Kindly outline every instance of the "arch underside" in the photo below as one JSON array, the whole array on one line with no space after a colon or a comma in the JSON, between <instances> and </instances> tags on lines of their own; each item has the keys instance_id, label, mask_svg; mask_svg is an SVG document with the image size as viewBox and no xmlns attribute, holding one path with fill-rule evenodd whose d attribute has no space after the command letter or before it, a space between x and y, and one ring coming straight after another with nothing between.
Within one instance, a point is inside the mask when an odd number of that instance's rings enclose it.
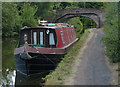
<instances>
[{"instance_id":1,"label":"arch underside","mask_svg":"<svg viewBox=\"0 0 120 87\"><path fill-rule=\"evenodd\" d=\"M100 18L97 14L93 13L83 13L77 14L79 13L75 14L77 13L71 13L67 14L62 15L64 16L59 17L52 22L64 22L70 19L71 18L82 16L85 17L92 19L96 24L98 29L101 25L100 20Z\"/></svg>"},{"instance_id":2,"label":"arch underside","mask_svg":"<svg viewBox=\"0 0 120 87\"><path fill-rule=\"evenodd\" d=\"M67 15L61 18L56 19L54 22L65 22L70 19L76 17L80 17L81 16L86 17L92 19L96 24L98 29L100 26L100 18L96 15L89 15L83 14L81 15Z\"/></svg>"}]
</instances>

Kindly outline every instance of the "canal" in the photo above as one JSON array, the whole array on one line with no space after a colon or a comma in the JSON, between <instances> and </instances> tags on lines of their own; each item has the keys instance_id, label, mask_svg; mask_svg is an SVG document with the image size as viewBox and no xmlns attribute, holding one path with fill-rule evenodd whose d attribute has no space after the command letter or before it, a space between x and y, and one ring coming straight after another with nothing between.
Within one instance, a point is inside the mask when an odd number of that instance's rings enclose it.
<instances>
[{"instance_id":1,"label":"canal","mask_svg":"<svg viewBox=\"0 0 120 87\"><path fill-rule=\"evenodd\" d=\"M20 85L39 85L39 86L43 85L43 81L40 79L43 77L47 74L49 74L45 72L43 73L35 74L30 76L26 76L16 71L15 63L14 54L14 50L17 46L18 42L18 38L3 38L2 41L2 77L0 77L0 87L2 86L11 85L14 87L16 87Z\"/></svg>"}]
</instances>

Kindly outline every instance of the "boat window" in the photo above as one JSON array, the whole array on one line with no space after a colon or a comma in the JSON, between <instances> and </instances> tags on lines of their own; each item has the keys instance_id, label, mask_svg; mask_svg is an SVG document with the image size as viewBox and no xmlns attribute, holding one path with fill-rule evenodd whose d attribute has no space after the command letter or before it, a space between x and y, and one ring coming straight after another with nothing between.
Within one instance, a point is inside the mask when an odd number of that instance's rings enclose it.
<instances>
[{"instance_id":1,"label":"boat window","mask_svg":"<svg viewBox=\"0 0 120 87\"><path fill-rule=\"evenodd\" d=\"M40 45L43 45L43 32L38 33L40 34Z\"/></svg>"},{"instance_id":2,"label":"boat window","mask_svg":"<svg viewBox=\"0 0 120 87\"><path fill-rule=\"evenodd\" d=\"M33 32L34 44L37 44L37 32Z\"/></svg>"},{"instance_id":3,"label":"boat window","mask_svg":"<svg viewBox=\"0 0 120 87\"><path fill-rule=\"evenodd\" d=\"M65 43L64 40L64 35L62 30L61 32L62 42Z\"/></svg>"},{"instance_id":4,"label":"boat window","mask_svg":"<svg viewBox=\"0 0 120 87\"><path fill-rule=\"evenodd\" d=\"M49 36L49 44L51 45L55 45L55 42L53 33L50 33Z\"/></svg>"}]
</instances>

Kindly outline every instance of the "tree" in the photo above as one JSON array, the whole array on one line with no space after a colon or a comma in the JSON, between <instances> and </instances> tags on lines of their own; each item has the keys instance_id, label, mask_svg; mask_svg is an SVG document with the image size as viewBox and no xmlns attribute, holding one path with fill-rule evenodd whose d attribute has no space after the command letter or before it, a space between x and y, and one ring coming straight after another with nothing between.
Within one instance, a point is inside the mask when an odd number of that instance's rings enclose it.
<instances>
[{"instance_id":1,"label":"tree","mask_svg":"<svg viewBox=\"0 0 120 87\"><path fill-rule=\"evenodd\" d=\"M37 24L37 20L35 20L35 14L37 11L37 7L35 6L33 6L29 3L24 3L23 6L22 6L20 11L21 15L20 14L21 18L22 26L36 26Z\"/></svg>"},{"instance_id":2,"label":"tree","mask_svg":"<svg viewBox=\"0 0 120 87\"><path fill-rule=\"evenodd\" d=\"M30 4L35 5L36 5L38 9L37 8L36 16L41 17L43 19L47 17L48 15L49 17L51 13L52 15L54 11L53 10L54 3L52 2L35 2Z\"/></svg>"},{"instance_id":3,"label":"tree","mask_svg":"<svg viewBox=\"0 0 120 87\"><path fill-rule=\"evenodd\" d=\"M114 2L110 3L104 3L105 9L105 17L106 19L104 29L105 34L104 41L105 45L106 43L106 54L110 59L112 62L119 62L120 60L120 43L118 35L120 35L118 33L119 29L118 22L118 14L119 16L118 11L119 13L118 8L118 3L117 2Z\"/></svg>"},{"instance_id":4,"label":"tree","mask_svg":"<svg viewBox=\"0 0 120 87\"><path fill-rule=\"evenodd\" d=\"M82 34L84 32L83 25L81 22L79 17L74 17L76 18L73 18L67 21L67 23L71 24L72 26L73 24L77 33L77 37L80 38L80 34Z\"/></svg>"},{"instance_id":5,"label":"tree","mask_svg":"<svg viewBox=\"0 0 120 87\"><path fill-rule=\"evenodd\" d=\"M12 36L16 34L18 34L18 33L23 26L36 26L37 24L37 20L35 18L35 14L37 10L37 7L32 5L29 3L19 3L7 2L3 2L2 5L2 24L3 36Z\"/></svg>"},{"instance_id":6,"label":"tree","mask_svg":"<svg viewBox=\"0 0 120 87\"><path fill-rule=\"evenodd\" d=\"M79 2L78 5L80 8L95 8L99 9L103 8L103 2Z\"/></svg>"},{"instance_id":7,"label":"tree","mask_svg":"<svg viewBox=\"0 0 120 87\"><path fill-rule=\"evenodd\" d=\"M17 6L18 5L12 2L11 3L9 2L5 2L3 3L2 4L2 31L4 36L7 36L12 35L14 30L15 30L15 26L17 25L18 27L18 24L20 17L18 13Z\"/></svg>"}]
</instances>

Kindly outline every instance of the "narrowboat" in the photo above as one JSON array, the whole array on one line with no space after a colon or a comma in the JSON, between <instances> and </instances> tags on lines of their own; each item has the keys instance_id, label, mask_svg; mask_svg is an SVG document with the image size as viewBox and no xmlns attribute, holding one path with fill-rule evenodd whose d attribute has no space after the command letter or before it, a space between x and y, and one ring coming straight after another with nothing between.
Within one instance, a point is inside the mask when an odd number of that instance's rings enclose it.
<instances>
[{"instance_id":1,"label":"narrowboat","mask_svg":"<svg viewBox=\"0 0 120 87\"><path fill-rule=\"evenodd\" d=\"M70 48L78 39L77 37L76 39L76 33L74 27L66 23L42 23L38 25L40 26L32 27L27 27L27 26L21 29L20 34L20 38L18 46L18 48L15 48L14 53L15 58L16 62L16 69L17 71L27 75L43 72L45 72L49 70L51 70L56 66L57 62L63 55L67 53L67 52Z\"/></svg>"}]
</instances>

